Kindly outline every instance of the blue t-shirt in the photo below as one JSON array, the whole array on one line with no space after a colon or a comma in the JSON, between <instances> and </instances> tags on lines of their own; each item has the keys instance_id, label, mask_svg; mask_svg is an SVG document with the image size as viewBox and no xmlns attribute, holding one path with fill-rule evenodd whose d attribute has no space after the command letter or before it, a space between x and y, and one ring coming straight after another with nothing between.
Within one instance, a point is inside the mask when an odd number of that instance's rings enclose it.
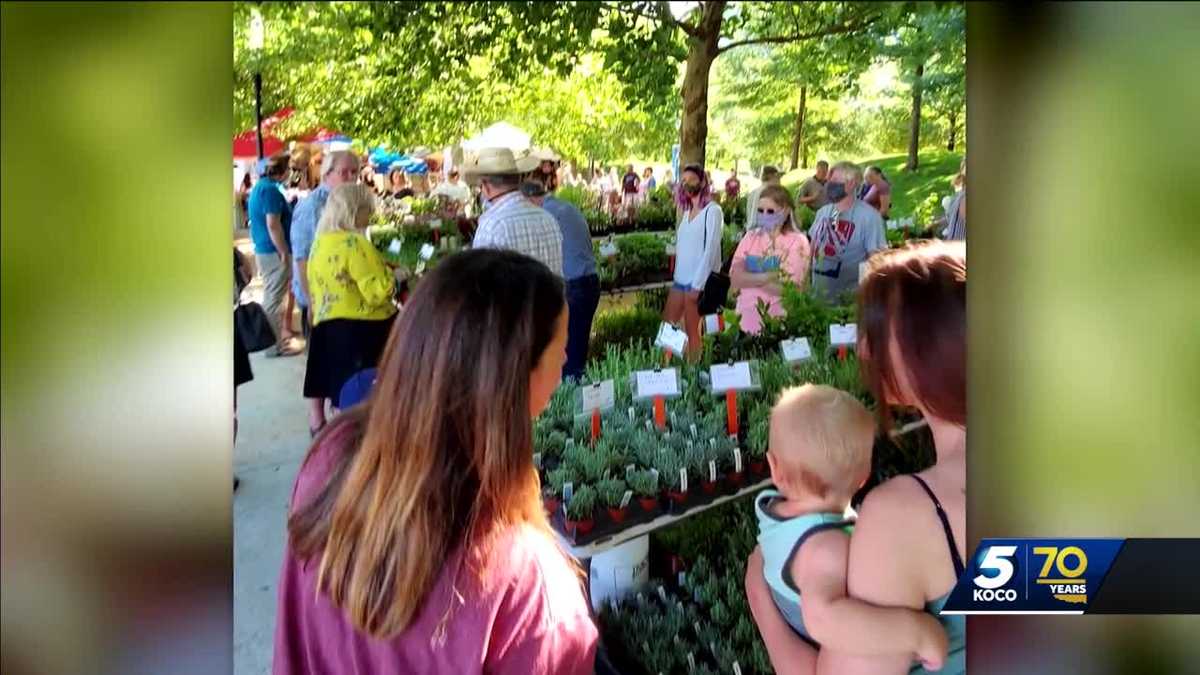
<instances>
[{"instance_id":1,"label":"blue t-shirt","mask_svg":"<svg viewBox=\"0 0 1200 675\"><path fill-rule=\"evenodd\" d=\"M278 214L281 220L284 238L288 238L290 231L292 209L286 198L282 184L263 176L252 188L248 201L250 232L256 254L262 255L278 253L270 237L266 222L267 214Z\"/></svg>"},{"instance_id":2,"label":"blue t-shirt","mask_svg":"<svg viewBox=\"0 0 1200 675\"><path fill-rule=\"evenodd\" d=\"M558 225L562 235L563 278L567 280L577 279L586 276L596 274L596 266L590 231L586 220L578 208L571 204L549 195L543 201L543 208L552 215Z\"/></svg>"}]
</instances>

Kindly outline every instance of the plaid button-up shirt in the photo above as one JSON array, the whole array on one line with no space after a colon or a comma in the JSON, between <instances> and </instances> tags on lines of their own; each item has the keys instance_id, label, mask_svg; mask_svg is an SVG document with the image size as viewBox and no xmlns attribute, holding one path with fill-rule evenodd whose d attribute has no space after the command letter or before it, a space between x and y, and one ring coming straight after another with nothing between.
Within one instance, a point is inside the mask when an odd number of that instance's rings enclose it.
<instances>
[{"instance_id":1,"label":"plaid button-up shirt","mask_svg":"<svg viewBox=\"0 0 1200 675\"><path fill-rule=\"evenodd\" d=\"M545 210L532 204L518 191L513 191L499 198L480 216L478 228L472 243L472 248L497 248L514 250L539 260L561 277L563 273L562 234L555 219Z\"/></svg>"}]
</instances>

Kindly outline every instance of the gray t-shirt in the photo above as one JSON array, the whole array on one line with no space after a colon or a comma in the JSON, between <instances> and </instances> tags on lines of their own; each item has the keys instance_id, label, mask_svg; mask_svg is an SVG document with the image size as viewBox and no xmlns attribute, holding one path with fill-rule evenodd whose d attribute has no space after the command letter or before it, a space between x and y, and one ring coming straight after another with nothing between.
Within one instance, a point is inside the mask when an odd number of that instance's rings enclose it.
<instances>
[{"instance_id":1,"label":"gray t-shirt","mask_svg":"<svg viewBox=\"0 0 1200 675\"><path fill-rule=\"evenodd\" d=\"M813 210L817 210L828 204L825 188L825 184L813 176L806 180L800 187L798 193L798 197L805 197L816 196L816 199L812 202L810 206Z\"/></svg>"},{"instance_id":2,"label":"gray t-shirt","mask_svg":"<svg viewBox=\"0 0 1200 675\"><path fill-rule=\"evenodd\" d=\"M809 232L813 257L811 277L814 294L828 301L836 301L840 295L857 287L860 263L864 262L873 252L887 247L883 221L878 211L860 200L855 200L849 209L838 214L835 224L834 219L837 204L828 204L816 212L813 225Z\"/></svg>"}]
</instances>

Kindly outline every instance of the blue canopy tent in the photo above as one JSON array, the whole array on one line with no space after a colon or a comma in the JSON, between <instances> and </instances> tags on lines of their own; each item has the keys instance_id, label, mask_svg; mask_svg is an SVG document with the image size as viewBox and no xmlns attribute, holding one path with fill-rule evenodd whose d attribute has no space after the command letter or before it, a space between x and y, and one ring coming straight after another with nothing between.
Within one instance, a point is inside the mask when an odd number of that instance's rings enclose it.
<instances>
[{"instance_id":1,"label":"blue canopy tent","mask_svg":"<svg viewBox=\"0 0 1200 675\"><path fill-rule=\"evenodd\" d=\"M400 153L394 153L380 147L374 149L369 155L369 159L376 173L387 174L393 164L398 164L407 174L423 174L428 172L428 166L423 159Z\"/></svg>"}]
</instances>

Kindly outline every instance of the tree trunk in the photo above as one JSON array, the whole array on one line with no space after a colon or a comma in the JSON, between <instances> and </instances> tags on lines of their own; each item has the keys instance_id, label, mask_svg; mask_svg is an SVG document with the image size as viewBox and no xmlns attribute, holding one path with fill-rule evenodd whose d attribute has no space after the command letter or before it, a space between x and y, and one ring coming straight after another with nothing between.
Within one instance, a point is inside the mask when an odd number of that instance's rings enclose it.
<instances>
[{"instance_id":1,"label":"tree trunk","mask_svg":"<svg viewBox=\"0 0 1200 675\"><path fill-rule=\"evenodd\" d=\"M704 164L706 153L707 119L709 77L712 64L718 54L718 44L725 0L704 3L701 18L697 25L699 37L688 37L688 53L681 93L683 109L680 130L680 167L695 163Z\"/></svg>"},{"instance_id":2,"label":"tree trunk","mask_svg":"<svg viewBox=\"0 0 1200 675\"><path fill-rule=\"evenodd\" d=\"M917 65L912 91L912 108L907 162L905 166L906 170L912 171L918 169L918 154L920 130L920 123L922 92L922 81L924 70L924 63Z\"/></svg>"},{"instance_id":3,"label":"tree trunk","mask_svg":"<svg viewBox=\"0 0 1200 675\"><path fill-rule=\"evenodd\" d=\"M951 112L949 118L949 134L947 146L947 150L951 152L955 151L956 141L957 112Z\"/></svg>"},{"instance_id":4,"label":"tree trunk","mask_svg":"<svg viewBox=\"0 0 1200 675\"><path fill-rule=\"evenodd\" d=\"M803 143L803 135L806 110L806 100L807 86L803 85L800 91L800 99L791 151L791 155L790 170L795 170L798 165L800 154L800 149ZM807 169L807 160L802 167Z\"/></svg>"}]
</instances>

